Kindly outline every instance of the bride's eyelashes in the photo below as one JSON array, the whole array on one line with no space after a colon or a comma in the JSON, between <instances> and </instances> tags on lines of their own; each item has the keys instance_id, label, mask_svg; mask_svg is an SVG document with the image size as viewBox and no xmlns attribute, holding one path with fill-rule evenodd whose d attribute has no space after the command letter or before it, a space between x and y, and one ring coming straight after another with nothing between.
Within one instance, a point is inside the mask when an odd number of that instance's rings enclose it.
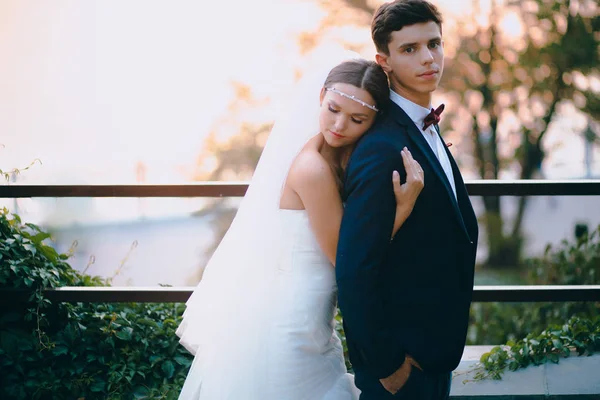
<instances>
[{"instance_id":1,"label":"bride's eyelashes","mask_svg":"<svg viewBox=\"0 0 600 400\"><path fill-rule=\"evenodd\" d=\"M365 121L356 119L353 116L351 119L354 123L359 124L361 124ZM335 109L330 106L328 106L328 110L333 113L336 114L340 111Z\"/></svg>"}]
</instances>

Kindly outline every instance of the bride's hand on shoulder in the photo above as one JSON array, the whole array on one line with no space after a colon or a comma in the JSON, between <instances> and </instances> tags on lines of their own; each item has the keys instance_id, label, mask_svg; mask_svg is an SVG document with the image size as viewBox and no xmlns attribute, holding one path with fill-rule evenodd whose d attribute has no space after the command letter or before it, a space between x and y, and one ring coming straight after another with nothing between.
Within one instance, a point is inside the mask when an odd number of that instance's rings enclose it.
<instances>
[{"instance_id":1,"label":"bride's hand on shoulder","mask_svg":"<svg viewBox=\"0 0 600 400\"><path fill-rule=\"evenodd\" d=\"M418 162L413 157L409 150L405 146L401 153L406 173L406 181L404 184L400 184L400 176L398 171L394 171L392 179L393 183L393 187L397 205L397 210L403 212L408 216L412 211L418 197L424 187L424 173L422 168Z\"/></svg>"}]
</instances>

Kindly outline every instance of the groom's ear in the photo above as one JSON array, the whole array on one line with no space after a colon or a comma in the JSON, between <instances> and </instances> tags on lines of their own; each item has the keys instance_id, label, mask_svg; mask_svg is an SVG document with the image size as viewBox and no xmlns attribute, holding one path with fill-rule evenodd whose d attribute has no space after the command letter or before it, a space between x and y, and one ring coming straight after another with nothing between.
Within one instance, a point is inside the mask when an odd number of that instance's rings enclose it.
<instances>
[{"instance_id":1,"label":"groom's ear","mask_svg":"<svg viewBox=\"0 0 600 400\"><path fill-rule=\"evenodd\" d=\"M392 72L392 69L388 63L388 61L389 55L382 53L379 52L375 54L376 61L382 68L386 73L388 73Z\"/></svg>"}]
</instances>

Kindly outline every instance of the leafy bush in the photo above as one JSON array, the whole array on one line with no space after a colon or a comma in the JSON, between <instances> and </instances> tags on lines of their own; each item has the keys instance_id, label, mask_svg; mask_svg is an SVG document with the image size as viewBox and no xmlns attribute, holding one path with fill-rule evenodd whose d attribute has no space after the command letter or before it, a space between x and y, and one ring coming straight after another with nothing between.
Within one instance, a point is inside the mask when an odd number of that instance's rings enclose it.
<instances>
[{"instance_id":1,"label":"leafy bush","mask_svg":"<svg viewBox=\"0 0 600 400\"><path fill-rule=\"evenodd\" d=\"M480 369L475 376L476 380L488 378L501 379L502 374L508 369L512 371L532 365L538 365L548 362L558 363L561 357L567 357L574 353L581 355L590 355L600 350L600 304L579 302L554 303L474 304L471 313L470 341L477 344L506 343L505 345L495 347L489 352L482 355ZM526 284L537 285L595 285L600 279L600 226L597 230L588 235L585 229L574 243L563 241L556 249L548 244L542 257L529 259L526 264L528 272Z\"/></svg>"},{"instance_id":2,"label":"leafy bush","mask_svg":"<svg viewBox=\"0 0 600 400\"><path fill-rule=\"evenodd\" d=\"M468 344L500 344L526 337L532 332L540 332L552 325L561 325L574 316L593 319L600 314L600 304L588 302L561 302L557 303L473 303L471 310ZM531 285L597 285L600 281L600 227L590 234L584 234L574 243L564 241L555 248L549 244L542 257L526 260L527 276L524 284Z\"/></svg>"},{"instance_id":3,"label":"leafy bush","mask_svg":"<svg viewBox=\"0 0 600 400\"><path fill-rule=\"evenodd\" d=\"M568 357L575 351L579 356L586 355L591 355L600 350L600 318L590 319L572 318L562 326L554 325L539 333L530 333L526 338L516 341L510 341L504 346L496 346L489 352L483 354L480 360L481 368L475 375L475 381L487 378L500 379L506 369L513 371L532 365L539 365L549 362L558 363L561 357Z\"/></svg>"},{"instance_id":4,"label":"leafy bush","mask_svg":"<svg viewBox=\"0 0 600 400\"><path fill-rule=\"evenodd\" d=\"M18 216L10 215L6 209L0 211L0 288L25 290L28 296L24 301L0 302L0 398L5 399L75 399L177 398L193 357L179 344L175 331L181 320L185 305L178 303L146 303L134 304L112 303L52 303L44 297L42 289L64 286L107 286L110 280L89 276L73 270L67 262L70 254L59 254L45 242L50 236L33 224L23 224ZM507 346L497 348L481 360L486 370L482 376L499 377L506 368L514 369L547 361L554 361L569 348L586 355L599 349L600 321L591 319L570 319L573 315L592 317L598 314L599 304L571 303L551 304L473 304L470 343L505 343L512 339ZM564 241L556 251L549 246L543 257L529 261L529 284L596 284L600 275L600 245L597 231L572 245ZM341 319L338 315L336 328L347 352ZM553 323L557 326L542 330Z\"/></svg>"},{"instance_id":5,"label":"leafy bush","mask_svg":"<svg viewBox=\"0 0 600 400\"><path fill-rule=\"evenodd\" d=\"M0 214L0 287L4 289L26 289L30 297L22 302L5 302L0 305L0 399L68 399L83 398L88 399L177 398L192 359L191 355L179 345L175 332L185 307L180 303L142 303L138 304L102 303L53 304L43 296L42 289L64 286L107 286L106 280L81 274L71 268L67 262L69 254L59 254L44 242L50 236L34 224L23 224L19 218L3 210Z\"/></svg>"}]
</instances>

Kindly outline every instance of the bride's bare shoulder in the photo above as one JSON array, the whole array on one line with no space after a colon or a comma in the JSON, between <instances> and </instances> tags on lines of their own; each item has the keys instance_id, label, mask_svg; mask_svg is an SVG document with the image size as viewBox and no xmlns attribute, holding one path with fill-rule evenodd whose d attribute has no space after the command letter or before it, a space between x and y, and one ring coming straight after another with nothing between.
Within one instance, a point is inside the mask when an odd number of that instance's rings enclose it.
<instances>
[{"instance_id":1,"label":"bride's bare shoulder","mask_svg":"<svg viewBox=\"0 0 600 400\"><path fill-rule=\"evenodd\" d=\"M318 140L310 140L307 144L300 152L292 164L288 176L292 184L296 183L300 184L309 183L329 182L332 174L331 169L326 161L319 151L320 147Z\"/></svg>"}]
</instances>

